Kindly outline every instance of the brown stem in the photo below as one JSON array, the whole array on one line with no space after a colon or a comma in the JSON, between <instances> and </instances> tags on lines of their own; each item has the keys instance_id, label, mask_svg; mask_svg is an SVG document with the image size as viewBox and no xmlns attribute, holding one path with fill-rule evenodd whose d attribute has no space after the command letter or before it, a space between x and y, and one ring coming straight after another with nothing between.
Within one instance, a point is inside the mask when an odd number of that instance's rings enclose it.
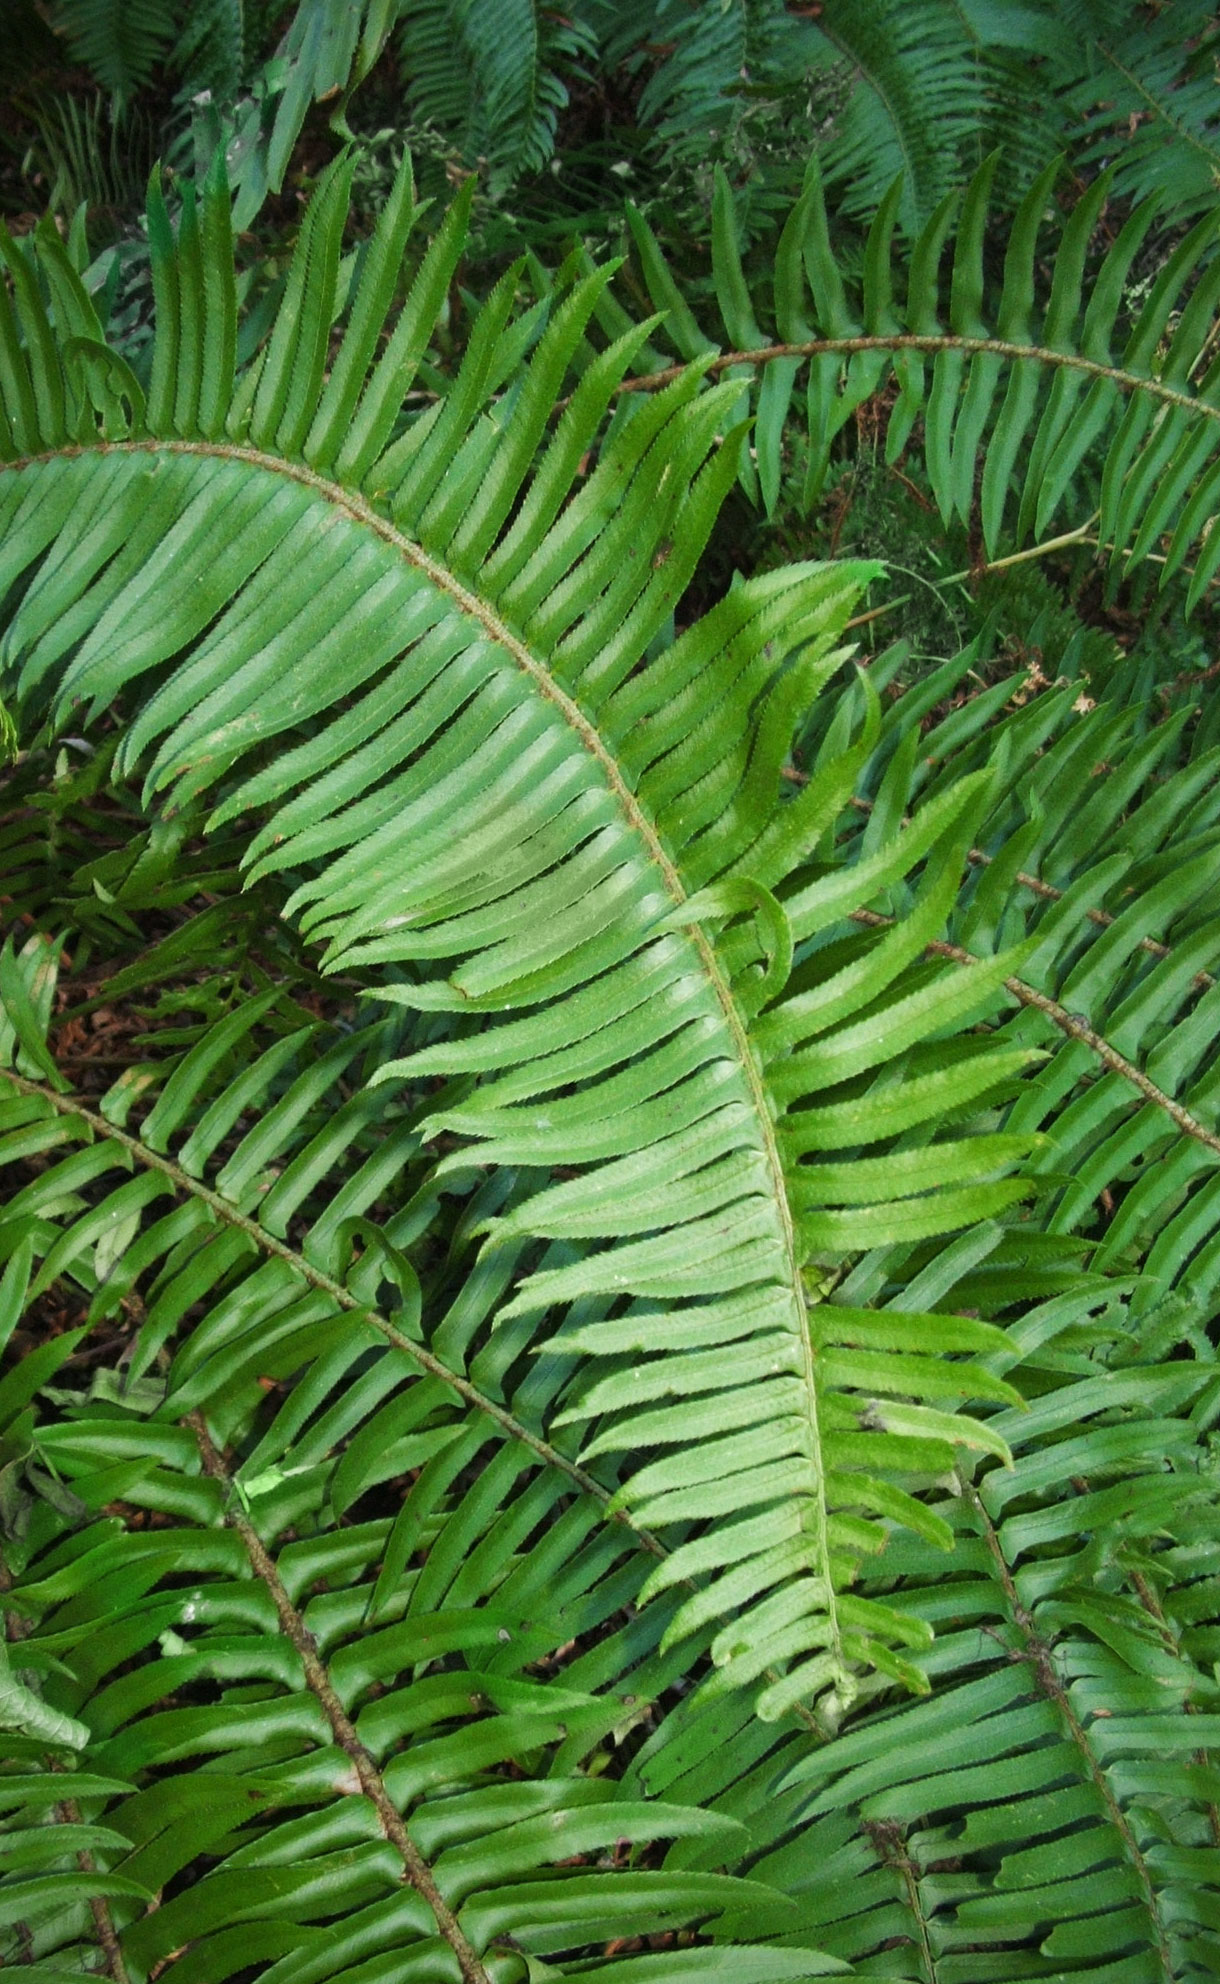
<instances>
[{"instance_id":1,"label":"brown stem","mask_svg":"<svg viewBox=\"0 0 1220 1984\"><path fill-rule=\"evenodd\" d=\"M1020 1004L1038 1010L1068 1037L1088 1047L1104 1065L1124 1078L1154 1105L1163 1110L1183 1133L1220 1154L1220 1138L1205 1127L1191 1112L1159 1088L1143 1071L1117 1051L1102 1035L1055 1000L1016 977L1006 977L1003 985ZM957 945L933 940L925 948L925 954L943 957L967 967L984 962L975 954ZM890 927L896 919L867 909L850 913L850 919L869 927Z\"/></svg>"},{"instance_id":2,"label":"brown stem","mask_svg":"<svg viewBox=\"0 0 1220 1984\"><path fill-rule=\"evenodd\" d=\"M912 1858L903 1829L894 1820L864 1820L863 1829L871 1840L880 1860L897 1873L902 1883L908 1908L915 1922L922 1965L927 1984L935 1984L937 1969L919 1887L921 1870Z\"/></svg>"},{"instance_id":3,"label":"brown stem","mask_svg":"<svg viewBox=\"0 0 1220 1984\"><path fill-rule=\"evenodd\" d=\"M1062 900L1064 892L1038 877L1019 870L1014 878L1017 884L1048 900L1057 901ZM1163 959L1173 956L1173 947L1146 936L1138 939L1138 948L1150 955ZM1090 907L1085 912L1086 918L1101 928L1111 927L1116 920L1113 914L1097 907ZM1212 974L1202 971L1192 975L1191 984L1197 989L1206 990L1217 982ZM966 857L972 865L991 865L994 858L979 849L971 848Z\"/></svg>"},{"instance_id":4,"label":"brown stem","mask_svg":"<svg viewBox=\"0 0 1220 1984\"><path fill-rule=\"evenodd\" d=\"M350 1759L362 1789L377 1812L383 1833L401 1856L406 1878L431 1909L440 1933L455 1954L464 1984L493 1984L490 1977L440 1891L428 1863L415 1844L370 1752L362 1743L333 1686L314 1639L291 1600L272 1559L252 1523L238 1507L230 1505L223 1519L240 1537L253 1571L270 1593L282 1630L299 1655L308 1687L324 1712L337 1744ZM198 1442L204 1472L231 1493L234 1484L198 1410L185 1416Z\"/></svg>"},{"instance_id":5,"label":"brown stem","mask_svg":"<svg viewBox=\"0 0 1220 1984\"><path fill-rule=\"evenodd\" d=\"M1025 1658L1041 1692L1057 1710L1105 1807L1106 1814L1118 1835L1140 1884L1165 1982L1173 1984L1175 1972L1167 1936L1160 1915L1152 1875L1130 1823L1089 1743L1088 1737L1055 1666L1050 1647L1038 1633L1032 1617L1021 1602L1013 1574L996 1531L974 1484L958 1479L993 1562L1013 1620L1025 1642Z\"/></svg>"},{"instance_id":6,"label":"brown stem","mask_svg":"<svg viewBox=\"0 0 1220 1984\"><path fill-rule=\"evenodd\" d=\"M1058 901L1063 899L1063 891L1030 873L1018 871L1014 877L1015 883L1047 900ZM1138 948L1157 958L1167 958L1173 956L1173 948L1150 937L1143 937L1138 940ZM1086 918L1098 926L1105 928L1112 926L1116 920L1112 913L1091 906L1084 911ZM991 866L995 857L978 848L969 848L966 858L973 866ZM808 783L808 774L792 766L784 766L782 776L793 784L803 785ZM1192 976L1191 983L1196 989L1207 990L1218 982L1209 972L1201 971ZM848 803L857 811L871 814L875 802L853 796ZM910 825L910 816L904 816L902 825ZM1215 671L1220 672L1220 662Z\"/></svg>"},{"instance_id":7,"label":"brown stem","mask_svg":"<svg viewBox=\"0 0 1220 1984\"><path fill-rule=\"evenodd\" d=\"M98 1940L106 1957L106 1971L115 1984L128 1984L128 1976L119 1941L106 1898L100 1895L90 1896L89 1904ZM81 1824L81 1811L76 1800L69 1798L60 1802L55 1809L59 1823ZM86 1848L76 1854L78 1868L87 1874L96 1871L93 1856Z\"/></svg>"},{"instance_id":8,"label":"brown stem","mask_svg":"<svg viewBox=\"0 0 1220 1984\"><path fill-rule=\"evenodd\" d=\"M1017 361L1033 360L1060 369L1075 370L1093 379L1107 379L1124 391L1145 391L1164 404L1187 409L1220 423L1220 407L1189 393L1174 389L1157 380L1075 354L1003 339L945 334L896 333L825 338L730 351L701 361L708 376L737 367L763 365L777 358L806 359L823 355L849 356L865 352L959 352L964 355L991 354ZM688 370L685 360L648 375L627 378L616 390L618 394L653 391L672 383Z\"/></svg>"},{"instance_id":9,"label":"brown stem","mask_svg":"<svg viewBox=\"0 0 1220 1984\"><path fill-rule=\"evenodd\" d=\"M1014 877L1015 883L1047 900L1062 901L1064 892L1037 876L1024 871L1018 871ZM1138 947L1150 955L1163 959L1173 956L1173 948L1150 937L1143 937L1138 940ZM1110 928L1116 920L1113 914L1097 907L1091 907L1084 911L1085 917L1099 927ZM978 848L970 848L965 858L974 866L991 866L995 857ZM1209 989L1218 982L1209 972L1201 971L1193 975L1190 983L1199 990ZM804 784L808 782L808 775L794 768L785 767L782 775L793 783ZM853 796L848 803L858 812L872 813L874 802ZM1220 663L1207 673L1220 672ZM903 825L910 824L910 817L904 815Z\"/></svg>"}]
</instances>

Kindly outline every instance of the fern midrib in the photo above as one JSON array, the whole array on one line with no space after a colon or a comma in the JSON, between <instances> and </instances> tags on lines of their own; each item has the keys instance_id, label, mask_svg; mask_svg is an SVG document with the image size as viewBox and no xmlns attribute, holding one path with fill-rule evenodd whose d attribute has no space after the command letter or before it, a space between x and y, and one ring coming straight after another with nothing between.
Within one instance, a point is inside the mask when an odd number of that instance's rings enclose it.
<instances>
[{"instance_id":1,"label":"fern midrib","mask_svg":"<svg viewBox=\"0 0 1220 1984\"><path fill-rule=\"evenodd\" d=\"M475 1385L395 1327L393 1323L300 1253L173 1161L110 1122L74 1096L58 1092L9 1068L0 1070L0 1081L85 1124L95 1135L121 1147L137 1164L164 1175L183 1193L206 1205L218 1220L245 1233L259 1250L285 1262L304 1282L377 1330L392 1347L408 1355L423 1371L455 1390L467 1404L489 1416L508 1435L530 1448L541 1461L560 1470L605 1507L612 1492ZM632 1522L626 1510L607 1511L607 1518L630 1530L653 1555L663 1558L670 1553L650 1532Z\"/></svg>"},{"instance_id":2,"label":"fern midrib","mask_svg":"<svg viewBox=\"0 0 1220 1984\"><path fill-rule=\"evenodd\" d=\"M1137 74L1105 43L1093 36L1093 43L1103 58L1132 88L1147 105L1157 121L1167 126L1189 147L1200 153L1214 176L1220 169L1220 152L1210 146L1181 119L1173 114L1165 99L1157 96Z\"/></svg>"},{"instance_id":3,"label":"fern midrib","mask_svg":"<svg viewBox=\"0 0 1220 1984\"><path fill-rule=\"evenodd\" d=\"M879 1858L899 1878L908 1910L915 1924L918 1950L924 1974L924 1984L939 1984L939 1969L932 1945L928 1916L923 1906L919 1884L920 1870L910 1855L904 1831L893 1821L881 1820L862 1820L862 1829L869 1837Z\"/></svg>"},{"instance_id":4,"label":"fern midrib","mask_svg":"<svg viewBox=\"0 0 1220 1984\"><path fill-rule=\"evenodd\" d=\"M678 909L689 899L682 877L594 725L499 615L444 565L377 511L363 496L318 474L307 465L235 443L150 438L66 447L4 466L23 467L94 454L175 454L238 461L302 485L384 541L481 627L487 636L528 676L542 696L557 709L594 761ZM846 1671L831 1565L829 1518L820 1460L822 1445L814 1350L795 1231L769 1097L741 1015L713 945L698 923L684 926L718 1004L750 1096L782 1236L785 1278L792 1295L799 1336L804 1391L811 1436L809 1503L816 1515L812 1541L825 1591L831 1650L840 1672ZM516 1433L517 1422L437 1363L434 1374L456 1384L463 1395ZM574 1471L543 1440L521 1431L541 1456ZM591 1478L575 1471L582 1484L606 1499ZM404 1337L402 1343L423 1364L424 1355ZM667 1555L654 1538L647 1547Z\"/></svg>"},{"instance_id":5,"label":"fern midrib","mask_svg":"<svg viewBox=\"0 0 1220 1984\"><path fill-rule=\"evenodd\" d=\"M1187 1107L1166 1093L1140 1068L1121 1053L1086 1020L1074 1014L1054 998L1016 976L1005 977L1003 986L1021 1005L1037 1010L1066 1036L1088 1048L1100 1062L1135 1088L1147 1101L1164 1112L1181 1132L1220 1155L1220 1136L1206 1127ZM941 957L967 968L986 962L979 955L953 943L934 940L924 946L924 955ZM889 928L897 919L872 910L860 909L848 913L849 920L871 928Z\"/></svg>"},{"instance_id":6,"label":"fern midrib","mask_svg":"<svg viewBox=\"0 0 1220 1984\"><path fill-rule=\"evenodd\" d=\"M1040 1690L1059 1714L1114 1827L1139 1882L1165 1984L1175 1984L1175 1970L1153 1876L1130 1823L1088 1741L1088 1736L1054 1666L1051 1649L1039 1634L1034 1621L1022 1601L999 1536L974 1484L959 1475L958 1485L979 1526L1014 1622L1026 1645L1024 1656Z\"/></svg>"},{"instance_id":7,"label":"fern midrib","mask_svg":"<svg viewBox=\"0 0 1220 1984\"><path fill-rule=\"evenodd\" d=\"M415 1843L386 1786L374 1758L362 1742L331 1681L315 1641L291 1599L271 1555L251 1521L238 1509L228 1506L223 1520L239 1537L253 1573L268 1590L282 1630L297 1652L308 1688L323 1711L336 1743L350 1760L362 1790L375 1808L383 1834L399 1853L407 1879L431 1909L441 1935L454 1952L464 1984L492 1984L492 1980L441 1893L428 1862ZM202 1413L192 1412L185 1418L198 1443L203 1473L225 1489L230 1504L234 1483L211 1438Z\"/></svg>"},{"instance_id":8,"label":"fern midrib","mask_svg":"<svg viewBox=\"0 0 1220 1984\"><path fill-rule=\"evenodd\" d=\"M793 343L781 343L721 353L704 361L707 377L737 366L762 366L777 358L801 359L827 355L851 356L857 353L914 351L934 354L947 350L965 355L992 354L1018 362L1036 361L1051 367L1078 371L1091 378L1108 380L1124 392L1144 392L1167 405L1185 409L1220 424L1220 404L1169 386L1149 375L1135 373L1074 353L997 338L941 333L894 332L822 338ZM682 362L650 374L628 377L616 389L616 394L658 390L679 378L689 368ZM557 402L557 412L568 402Z\"/></svg>"},{"instance_id":9,"label":"fern midrib","mask_svg":"<svg viewBox=\"0 0 1220 1984\"><path fill-rule=\"evenodd\" d=\"M856 78L873 91L887 113L911 186L917 189L919 182L919 163L910 144L905 123L881 74L875 69L866 69L858 51L845 43L823 10L818 17L818 29L856 71Z\"/></svg>"}]
</instances>

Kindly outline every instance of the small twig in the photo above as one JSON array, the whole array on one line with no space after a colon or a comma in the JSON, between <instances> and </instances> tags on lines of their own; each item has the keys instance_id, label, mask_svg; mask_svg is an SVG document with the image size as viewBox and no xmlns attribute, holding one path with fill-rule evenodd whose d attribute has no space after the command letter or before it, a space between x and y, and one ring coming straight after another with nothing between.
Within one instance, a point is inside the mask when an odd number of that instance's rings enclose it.
<instances>
[{"instance_id":1,"label":"small twig","mask_svg":"<svg viewBox=\"0 0 1220 1984\"><path fill-rule=\"evenodd\" d=\"M911 595L902 595L871 610L847 620L844 627L845 631L866 625L896 610L909 601Z\"/></svg>"},{"instance_id":2,"label":"small twig","mask_svg":"<svg viewBox=\"0 0 1220 1984\"><path fill-rule=\"evenodd\" d=\"M978 579L991 573L1032 561L1080 543L1096 545L1097 540L1090 535L1092 525L1096 520L1096 513L1086 523L1068 532L1000 558L984 562L949 575L937 583L945 585L959 583L972 579Z\"/></svg>"}]
</instances>

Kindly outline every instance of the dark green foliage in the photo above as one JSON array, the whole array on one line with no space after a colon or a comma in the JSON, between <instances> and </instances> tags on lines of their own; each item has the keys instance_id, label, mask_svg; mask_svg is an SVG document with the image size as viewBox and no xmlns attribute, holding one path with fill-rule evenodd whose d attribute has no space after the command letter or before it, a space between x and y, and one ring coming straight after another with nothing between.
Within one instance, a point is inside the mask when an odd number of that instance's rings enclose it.
<instances>
[{"instance_id":1,"label":"dark green foliage","mask_svg":"<svg viewBox=\"0 0 1220 1984\"><path fill-rule=\"evenodd\" d=\"M1081 163L1088 167L1103 159L1115 162L1115 186L1130 197L1158 196L1166 209L1184 218L1213 211L1220 167L1220 104L1217 100L1216 62L1220 47L1214 9L1198 0L1159 8L1105 4L1105 0L1063 0L1062 14L1072 55L1062 70L1061 99L1066 110L1083 116Z\"/></svg>"},{"instance_id":2,"label":"dark green foliage","mask_svg":"<svg viewBox=\"0 0 1220 1984\"><path fill-rule=\"evenodd\" d=\"M1101 252L1090 243L1105 184L1043 234L1054 176L997 226L984 167L963 191L950 267L938 268L949 208L901 254L896 184L859 257L813 175L785 219L774 280L743 260L728 180L714 192L711 288L690 295L639 218L628 270L571 257L459 286L474 188L423 221L404 165L356 255L347 236L350 152L318 181L285 275L246 312L225 175L149 200L156 340L117 348L56 231L5 242L0 321L0 688L17 741L0 808L0 892L17 911L0 947L0 1476L5 1963L43 1981L514 1984L592 1975L616 1984L761 1984L836 1973L930 1984L1062 1978L1193 1984L1218 1962L1216 1502L1218 720L1207 684L1215 418L1206 237L1157 238L1149 215ZM901 609L883 527L827 561L817 493L848 487L856 451L862 488L902 472L958 616L847 667L860 614ZM727 577L716 561L741 518L797 552ZM297 111L354 50L300 40ZM1136 241L1156 264L1148 296L1127 288Z\"/></svg>"},{"instance_id":3,"label":"dark green foliage","mask_svg":"<svg viewBox=\"0 0 1220 1984\"><path fill-rule=\"evenodd\" d=\"M564 78L578 73L596 49L588 32L532 0L512 0L491 9L472 0L405 0L399 11L398 40L413 114L432 121L451 134L462 156L471 162L486 160L492 195L500 193L519 176L540 170L553 155L558 117L569 100Z\"/></svg>"},{"instance_id":4,"label":"dark green foliage","mask_svg":"<svg viewBox=\"0 0 1220 1984\"><path fill-rule=\"evenodd\" d=\"M177 15L172 0L62 0L55 22L65 36L72 56L90 70L100 86L122 101L149 82L156 67L173 41Z\"/></svg>"}]
</instances>

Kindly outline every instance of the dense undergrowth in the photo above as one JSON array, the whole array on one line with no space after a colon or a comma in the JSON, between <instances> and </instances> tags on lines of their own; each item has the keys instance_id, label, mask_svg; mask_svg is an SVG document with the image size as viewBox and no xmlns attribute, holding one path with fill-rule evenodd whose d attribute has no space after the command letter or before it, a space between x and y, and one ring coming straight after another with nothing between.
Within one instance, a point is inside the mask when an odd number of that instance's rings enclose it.
<instances>
[{"instance_id":1,"label":"dense undergrowth","mask_svg":"<svg viewBox=\"0 0 1220 1984\"><path fill-rule=\"evenodd\" d=\"M902 1984L1188 1984L1220 1966L1220 1559L1218 1484L1220 698L1216 693L1220 417L1210 24L1190 10L1051 3L880 10L864 39L855 6L495 10L427 4L285 18L65 5L59 38L32 12L0 296L0 1154L1 1962L40 1984L104 1974L116 1984L546 1984L704 1984L851 1974ZM133 117L167 158L138 220L117 177L91 197L103 129L118 174ZM54 190L77 214L36 223L28 202ZM35 85L66 81L56 127Z\"/></svg>"}]
</instances>

